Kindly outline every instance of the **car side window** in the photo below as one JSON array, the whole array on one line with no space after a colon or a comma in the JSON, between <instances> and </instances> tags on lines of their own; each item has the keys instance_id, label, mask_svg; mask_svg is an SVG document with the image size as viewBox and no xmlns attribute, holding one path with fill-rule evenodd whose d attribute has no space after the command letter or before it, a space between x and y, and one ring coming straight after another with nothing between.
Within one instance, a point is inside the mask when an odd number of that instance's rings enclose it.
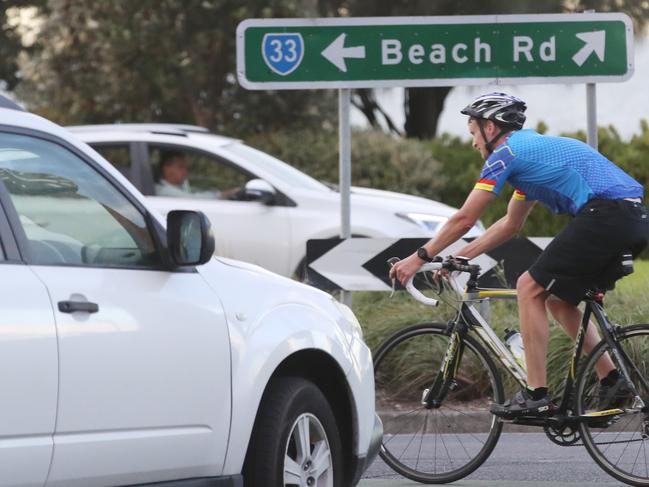
<instances>
[{"instance_id":1,"label":"car side window","mask_svg":"<svg viewBox=\"0 0 649 487\"><path fill-rule=\"evenodd\" d=\"M160 259L144 217L136 207L98 172L72 152L55 143L24 135L0 133L0 178L9 194L27 238L30 263L48 265L83 265L107 267L159 267Z\"/></svg>"},{"instance_id":2,"label":"car side window","mask_svg":"<svg viewBox=\"0 0 649 487\"><path fill-rule=\"evenodd\" d=\"M128 144L93 144L92 147L109 162L121 173L130 180L132 179L132 166L130 148Z\"/></svg>"},{"instance_id":3,"label":"car side window","mask_svg":"<svg viewBox=\"0 0 649 487\"><path fill-rule=\"evenodd\" d=\"M155 178L155 192L156 196L205 199L222 199L237 200L240 196L240 192L252 177L214 157L204 153L183 148L156 146L150 146L149 158Z\"/></svg>"}]
</instances>

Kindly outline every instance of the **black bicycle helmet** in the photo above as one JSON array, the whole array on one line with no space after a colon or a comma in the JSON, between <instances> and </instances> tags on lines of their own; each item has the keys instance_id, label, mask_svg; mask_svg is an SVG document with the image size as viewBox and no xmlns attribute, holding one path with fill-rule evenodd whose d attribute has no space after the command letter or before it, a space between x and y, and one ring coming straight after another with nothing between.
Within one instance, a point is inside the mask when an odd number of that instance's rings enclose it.
<instances>
[{"instance_id":1,"label":"black bicycle helmet","mask_svg":"<svg viewBox=\"0 0 649 487\"><path fill-rule=\"evenodd\" d=\"M477 119L484 119L491 120L511 129L519 130L523 127L526 117L524 113L527 107L523 100L507 94L499 92L488 93L477 98L470 104L461 111L461 113Z\"/></svg>"}]
</instances>

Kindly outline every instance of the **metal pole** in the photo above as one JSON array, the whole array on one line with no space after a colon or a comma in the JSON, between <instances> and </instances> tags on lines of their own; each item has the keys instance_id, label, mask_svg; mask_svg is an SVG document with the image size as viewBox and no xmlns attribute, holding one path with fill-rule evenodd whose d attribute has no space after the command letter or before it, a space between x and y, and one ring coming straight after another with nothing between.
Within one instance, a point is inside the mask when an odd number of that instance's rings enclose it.
<instances>
[{"instance_id":1,"label":"metal pole","mask_svg":"<svg viewBox=\"0 0 649 487\"><path fill-rule=\"evenodd\" d=\"M341 238L346 239L351 237L350 197L351 189L351 144L350 111L351 93L350 89L339 89L339 176L341 204L341 230L340 234ZM341 291L341 302L349 306L352 304L352 295L350 291Z\"/></svg>"},{"instance_id":2,"label":"metal pole","mask_svg":"<svg viewBox=\"0 0 649 487\"><path fill-rule=\"evenodd\" d=\"M596 84L592 83L587 83L586 86L587 108L587 144L597 150L598 146L597 127L596 95ZM588 9L583 12L587 14L595 13L595 9Z\"/></svg>"},{"instance_id":3,"label":"metal pole","mask_svg":"<svg viewBox=\"0 0 649 487\"><path fill-rule=\"evenodd\" d=\"M596 84L592 83L588 83L586 86L587 106L587 144L597 150L598 146L597 121L596 98Z\"/></svg>"}]
</instances>

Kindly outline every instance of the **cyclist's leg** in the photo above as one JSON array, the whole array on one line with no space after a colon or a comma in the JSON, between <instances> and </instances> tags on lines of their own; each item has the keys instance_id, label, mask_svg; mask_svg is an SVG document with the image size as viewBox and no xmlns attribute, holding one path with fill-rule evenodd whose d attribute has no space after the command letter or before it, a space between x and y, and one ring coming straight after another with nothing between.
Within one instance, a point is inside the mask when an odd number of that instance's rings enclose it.
<instances>
[{"instance_id":1,"label":"cyclist's leg","mask_svg":"<svg viewBox=\"0 0 649 487\"><path fill-rule=\"evenodd\" d=\"M547 352L549 340L549 324L545 304L549 294L526 271L518 280L517 285L518 306L522 338L525 346L525 352L528 380L528 384L531 388L546 387L547 383L546 372Z\"/></svg>"},{"instance_id":2,"label":"cyclist's leg","mask_svg":"<svg viewBox=\"0 0 649 487\"><path fill-rule=\"evenodd\" d=\"M545 305L548 293L534 281L528 273L524 273L519 279L517 285L517 290L522 337L524 342L528 379L528 387L518 393L509 401L501 405L493 404L490 409L493 414L507 418L522 416L547 416L554 411L555 407L547 394L546 370L547 352L549 340L549 325Z\"/></svg>"},{"instance_id":3,"label":"cyclist's leg","mask_svg":"<svg viewBox=\"0 0 649 487\"><path fill-rule=\"evenodd\" d=\"M579 308L555 296L550 296L546 302L548 308L554 317L561 325L568 335L575 341L580 328L583 315ZM587 354L598 344L601 338L593 322L590 320L584 340L584 350ZM615 367L608 353L604 353L598 361L596 365L596 372L600 380L606 377Z\"/></svg>"},{"instance_id":4,"label":"cyclist's leg","mask_svg":"<svg viewBox=\"0 0 649 487\"><path fill-rule=\"evenodd\" d=\"M529 275L538 286L556 298L545 302L571 336L576 337L581 321L581 314L577 308L588 290L599 285L604 274L612 264L618 264L622 250L627 249L629 240L626 234L630 228L625 223L623 204L613 200L592 200L580 210L577 214L547 247L528 271ZM595 327L590 326L586 339L586 350L592 349L599 341ZM604 377L613 367L611 362L602 357L597 370Z\"/></svg>"}]
</instances>

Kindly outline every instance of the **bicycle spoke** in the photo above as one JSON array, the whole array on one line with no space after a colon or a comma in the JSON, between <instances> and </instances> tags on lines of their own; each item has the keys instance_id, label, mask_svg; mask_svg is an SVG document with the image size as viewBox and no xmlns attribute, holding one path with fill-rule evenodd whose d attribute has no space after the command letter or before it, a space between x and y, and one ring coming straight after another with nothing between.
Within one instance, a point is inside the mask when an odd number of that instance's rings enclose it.
<instances>
[{"instance_id":1,"label":"bicycle spoke","mask_svg":"<svg viewBox=\"0 0 649 487\"><path fill-rule=\"evenodd\" d=\"M457 439L458 442L466 454L467 456L467 458L471 459L471 456L466 449L464 445L456 432L453 433ZM441 412L440 410L440 414L442 414L442 416L446 416ZM471 436L473 436L472 434Z\"/></svg>"},{"instance_id":2,"label":"bicycle spoke","mask_svg":"<svg viewBox=\"0 0 649 487\"><path fill-rule=\"evenodd\" d=\"M460 414L462 414L468 418L470 416L452 407L448 406L446 407L449 409L457 412ZM479 442L481 442L481 440L471 433L467 433L469 434ZM483 441L482 443L484 443Z\"/></svg>"},{"instance_id":3,"label":"bicycle spoke","mask_svg":"<svg viewBox=\"0 0 649 487\"><path fill-rule=\"evenodd\" d=\"M395 433L397 434L391 434L389 440L383 442L383 446L386 447L390 441L395 440L393 439L398 439L402 433L400 432ZM408 425L405 425L400 431L404 429ZM422 412L422 410L418 411L421 412ZM385 439L385 434L384 437Z\"/></svg>"},{"instance_id":4,"label":"bicycle spoke","mask_svg":"<svg viewBox=\"0 0 649 487\"><path fill-rule=\"evenodd\" d=\"M384 434L384 439L387 435L391 438L386 442L384 440L384 447L390 441L398 436L408 425L405 421L404 425L395 433L388 435ZM418 415L424 411L423 407L418 409L412 410L412 411L402 416L409 416L412 412L416 412L417 414Z\"/></svg>"},{"instance_id":5,"label":"bicycle spoke","mask_svg":"<svg viewBox=\"0 0 649 487\"><path fill-rule=\"evenodd\" d=\"M417 430L417 433L415 433L408 443L406 447L398 458L398 460L401 460L403 456L410 446L416 437L419 430Z\"/></svg>"}]
</instances>

